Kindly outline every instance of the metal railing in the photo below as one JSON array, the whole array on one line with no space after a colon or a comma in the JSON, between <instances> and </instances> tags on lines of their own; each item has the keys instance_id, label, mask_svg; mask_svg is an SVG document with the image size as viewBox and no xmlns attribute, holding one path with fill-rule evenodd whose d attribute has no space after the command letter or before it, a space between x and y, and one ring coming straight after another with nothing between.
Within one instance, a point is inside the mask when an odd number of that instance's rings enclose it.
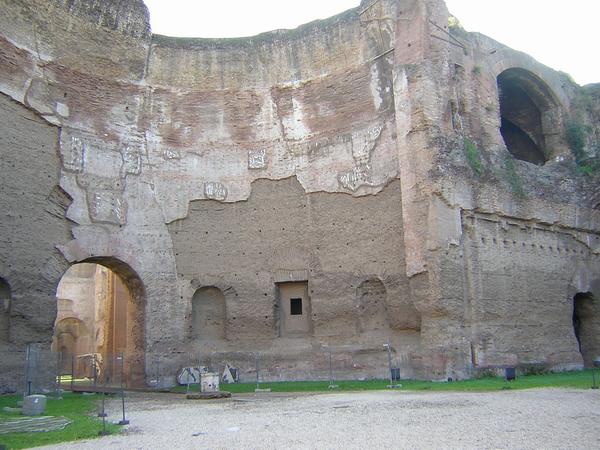
<instances>
[{"instance_id":1,"label":"metal railing","mask_svg":"<svg viewBox=\"0 0 600 450\"><path fill-rule=\"evenodd\" d=\"M287 354L263 352L195 353L181 353L109 354L91 353L78 355L54 352L44 346L31 344L21 352L11 352L12 368L9 375L12 389L26 395L38 393L59 395L63 391L116 392L122 389L139 389L164 390L179 384L199 384L199 373L207 372L218 373L220 378L229 369L227 378L232 377L241 382L263 383L281 381L328 381L332 387L340 380L389 379L391 386L402 376L406 377L411 374L403 373L403 367L407 368L409 355L398 353L388 344L363 352L353 352L344 348L328 347L299 354ZM5 383L1 378L0 384Z\"/></svg>"}]
</instances>

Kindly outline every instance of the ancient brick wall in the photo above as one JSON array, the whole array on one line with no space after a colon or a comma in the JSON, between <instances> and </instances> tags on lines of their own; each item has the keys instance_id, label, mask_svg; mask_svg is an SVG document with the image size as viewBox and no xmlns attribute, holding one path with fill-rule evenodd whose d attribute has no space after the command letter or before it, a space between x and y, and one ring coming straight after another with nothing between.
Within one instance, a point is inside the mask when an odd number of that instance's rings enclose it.
<instances>
[{"instance_id":1,"label":"ancient brick wall","mask_svg":"<svg viewBox=\"0 0 600 450\"><path fill-rule=\"evenodd\" d=\"M0 390L17 388L16 383L23 381L15 379L15 373L20 371L23 365L23 347L29 343L46 343L49 349L49 336L56 314L56 288L61 276L68 266L67 262L55 246L66 242L71 238L70 225L65 218L65 212L70 203L70 197L57 185L59 172L58 139L58 129L45 121L33 112L4 95L0 95L0 145L2 152L0 163L0 176L2 182L0 234L2 238L0 244L0 275L10 287L11 296L6 324L9 330L0 341L0 354L2 358L2 370L0 374Z\"/></svg>"},{"instance_id":2,"label":"ancient brick wall","mask_svg":"<svg viewBox=\"0 0 600 450\"><path fill-rule=\"evenodd\" d=\"M23 226L31 241L15 241L23 258L32 257L31 248L58 249L57 262L38 269L23 259L14 271L57 283L67 264L88 261L107 265L123 279L134 297L127 313L135 315L136 357L143 368L144 355L162 355L172 373L184 362L186 352L211 352L215 361L248 361L254 351L268 349L285 360L286 377L326 377L327 362L313 353L324 344L343 346L339 358L369 376L380 376L386 361L380 344L390 338L410 376L434 378L464 377L485 366L537 362L556 368L580 367L583 361L569 313L575 295L596 296L599 219L598 174L590 169L596 149L598 102L594 89L581 89L557 72L486 37L449 26L447 9L441 0L382 0L288 31L276 31L242 39L182 39L151 35L147 10L141 1L0 1L0 88L10 137L2 142L3 154L30 158L34 151L44 156L7 171L9 175L36 173L49 184L33 184L24 191L61 205L43 237ZM278 321L279 283L306 283L311 323L298 329L307 335L282 338ZM22 328L31 323L37 339L50 341L56 309L49 283L42 303L22 303L9 316ZM210 323L225 328L204 335L193 332L193 297L198 288L220 288L226 306L208 305L205 310ZM22 207L43 216L43 205L23 205L15 189L7 198L1 225L8 228ZM590 128L576 159L566 131L574 121ZM591 337L597 319L592 318L581 333ZM16 332L14 345L23 345L29 338ZM528 121L520 105L527 105L536 121ZM585 348L599 347L585 337ZM54 159L44 153L52 144ZM558 253L563 247L578 253Z\"/></svg>"}]
</instances>

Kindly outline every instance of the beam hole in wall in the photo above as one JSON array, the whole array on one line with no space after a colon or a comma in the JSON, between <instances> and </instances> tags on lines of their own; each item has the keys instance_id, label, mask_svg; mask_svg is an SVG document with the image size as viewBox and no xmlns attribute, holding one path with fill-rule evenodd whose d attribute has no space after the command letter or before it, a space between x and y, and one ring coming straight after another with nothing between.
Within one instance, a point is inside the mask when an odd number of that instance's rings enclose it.
<instances>
[{"instance_id":1,"label":"beam hole in wall","mask_svg":"<svg viewBox=\"0 0 600 450\"><path fill-rule=\"evenodd\" d=\"M125 380L128 386L142 386L145 378L144 361L145 295L141 280L129 266L112 258L94 258L71 266L62 277L57 288L57 316L55 322L52 349L61 355L63 373L72 375L76 378L92 377L95 373L102 382L120 376L121 364L120 355L124 356L123 365Z\"/></svg>"},{"instance_id":2,"label":"beam hole in wall","mask_svg":"<svg viewBox=\"0 0 600 450\"><path fill-rule=\"evenodd\" d=\"M549 160L548 136L555 134L556 130L548 129L556 106L553 94L545 82L529 71L519 68L512 68L504 71L497 78L500 104L501 122L500 131L509 152L517 159L541 166Z\"/></svg>"},{"instance_id":3,"label":"beam hole in wall","mask_svg":"<svg viewBox=\"0 0 600 450\"><path fill-rule=\"evenodd\" d=\"M10 313L12 297L11 294L11 289L9 283L4 279L0 277L0 342L9 342L10 326Z\"/></svg>"},{"instance_id":4,"label":"beam hole in wall","mask_svg":"<svg viewBox=\"0 0 600 450\"><path fill-rule=\"evenodd\" d=\"M586 367L592 367L594 360L600 356L600 309L597 299L592 292L580 292L575 295L573 301L573 314L572 318L574 333Z\"/></svg>"}]
</instances>

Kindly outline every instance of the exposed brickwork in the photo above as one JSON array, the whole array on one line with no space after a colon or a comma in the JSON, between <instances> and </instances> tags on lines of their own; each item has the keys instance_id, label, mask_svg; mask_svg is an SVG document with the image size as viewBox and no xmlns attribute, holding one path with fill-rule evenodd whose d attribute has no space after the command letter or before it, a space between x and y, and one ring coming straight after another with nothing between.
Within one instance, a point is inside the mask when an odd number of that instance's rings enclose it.
<instances>
[{"instance_id":1,"label":"exposed brickwork","mask_svg":"<svg viewBox=\"0 0 600 450\"><path fill-rule=\"evenodd\" d=\"M3 262L13 261L0 274L13 287L15 307L10 314L12 349L31 341L50 342L56 312L55 287L67 264L90 260L112 267L134 293L137 336L134 347L164 357L165 369L175 374L187 352L200 353L199 340L191 336L192 298L198 288L214 286L225 296L225 332L201 346L216 362L250 362L255 351L269 351L283 363L265 362L266 377L326 377L328 362L322 344L338 345L335 358L347 368L345 376L384 376L386 357L381 344L389 339L404 367L403 375L431 378L466 377L490 365L537 363L558 369L589 364L600 345L590 337L600 321L598 301L584 311L585 356L579 350L572 321L572 300L577 293L597 298L600 219L597 170L585 175L576 167L566 130L574 120L585 133L578 164L598 157L600 97L594 87L579 88L561 74L486 37L448 26L448 12L442 0L384 0L288 31L276 31L241 39L181 39L150 35L147 10L141 1L0 0L0 90L2 96L2 192ZM310 332L298 338L278 338L277 282L307 282L311 311ZM510 146L533 142L544 152L538 166L519 158L519 148L508 151L502 135L499 78L510 76L504 115L522 128ZM537 120L525 121L524 104ZM360 305L373 314L361 318ZM524 92L532 101L513 98ZM135 353L143 370L144 354Z\"/></svg>"}]
</instances>

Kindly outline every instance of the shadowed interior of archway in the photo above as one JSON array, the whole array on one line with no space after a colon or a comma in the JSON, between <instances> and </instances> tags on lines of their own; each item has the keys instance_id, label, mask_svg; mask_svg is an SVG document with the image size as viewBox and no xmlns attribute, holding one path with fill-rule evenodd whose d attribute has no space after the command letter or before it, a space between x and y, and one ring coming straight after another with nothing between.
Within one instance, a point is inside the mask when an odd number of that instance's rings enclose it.
<instances>
[{"instance_id":1,"label":"shadowed interior of archway","mask_svg":"<svg viewBox=\"0 0 600 450\"><path fill-rule=\"evenodd\" d=\"M114 269L105 264L93 262L86 262L72 265L61 279L57 289L57 313L52 349L61 355L63 373L78 372L70 374L79 377L102 377L106 379L116 376L109 371L114 371L121 363L115 364L123 354L125 381L130 385L140 385L144 379L144 325L143 290L138 276L130 269L123 270L124 265L117 263L110 264Z\"/></svg>"},{"instance_id":2,"label":"shadowed interior of archway","mask_svg":"<svg viewBox=\"0 0 600 450\"><path fill-rule=\"evenodd\" d=\"M573 301L573 329L586 367L593 367L595 359L600 359L600 313L597 299L592 292L580 292L575 295Z\"/></svg>"},{"instance_id":3,"label":"shadowed interior of archway","mask_svg":"<svg viewBox=\"0 0 600 450\"><path fill-rule=\"evenodd\" d=\"M517 159L538 165L544 165L548 160L550 152L547 148L546 135L556 130L546 130L544 117L555 105L555 101L549 87L540 79L532 73L526 70L518 68L511 68L501 73L497 78L500 101L501 123L500 131L509 152Z\"/></svg>"}]
</instances>

